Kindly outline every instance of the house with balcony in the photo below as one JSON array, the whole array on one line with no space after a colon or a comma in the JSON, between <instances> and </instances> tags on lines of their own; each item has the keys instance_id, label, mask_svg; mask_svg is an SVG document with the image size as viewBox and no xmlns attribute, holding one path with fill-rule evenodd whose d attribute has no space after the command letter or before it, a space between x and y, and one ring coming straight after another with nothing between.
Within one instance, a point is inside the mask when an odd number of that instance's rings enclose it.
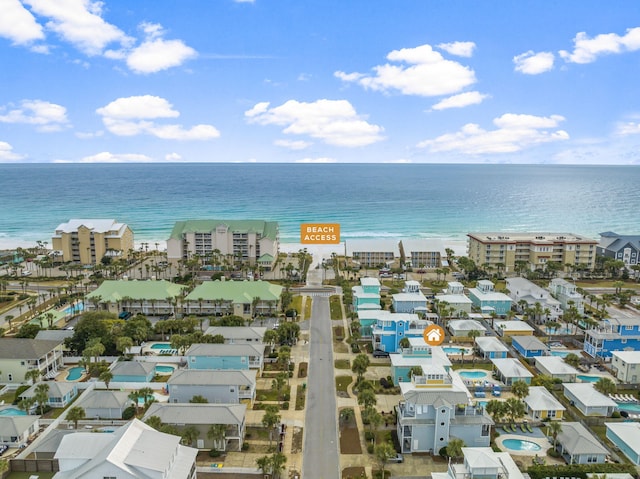
<instances>
[{"instance_id":1,"label":"house with balcony","mask_svg":"<svg viewBox=\"0 0 640 479\"><path fill-rule=\"evenodd\" d=\"M464 294L464 285L456 280L448 283L447 289L443 291L443 294L435 294L434 304L441 305L439 304L445 305L449 308L453 308L453 312L454 316L459 316L462 314L470 315L472 311L473 301Z\"/></svg>"},{"instance_id":2,"label":"house with balcony","mask_svg":"<svg viewBox=\"0 0 640 479\"><path fill-rule=\"evenodd\" d=\"M31 398L35 397L37 386L41 384L46 384L48 387L47 395L48 395L47 405L53 408L64 408L72 402L78 394L77 382L51 381L46 382L40 382L35 384L21 394L19 399Z\"/></svg>"},{"instance_id":3,"label":"house with balcony","mask_svg":"<svg viewBox=\"0 0 640 479\"><path fill-rule=\"evenodd\" d=\"M512 340L512 346L519 354L526 358L530 358L542 356L548 353L549 349L548 345L544 343L534 336L514 336Z\"/></svg>"},{"instance_id":4,"label":"house with balcony","mask_svg":"<svg viewBox=\"0 0 640 479\"><path fill-rule=\"evenodd\" d=\"M613 412L618 406L612 399L597 391L594 387L594 383L563 383L564 395L584 416L599 416L610 417Z\"/></svg>"},{"instance_id":5,"label":"house with balcony","mask_svg":"<svg viewBox=\"0 0 640 479\"><path fill-rule=\"evenodd\" d=\"M567 311L572 306L577 310L580 315L584 315L584 300L583 295L577 292L577 286L573 283L561 278L554 278L550 283L548 288L553 296L558 300L563 311Z\"/></svg>"},{"instance_id":6,"label":"house with balcony","mask_svg":"<svg viewBox=\"0 0 640 479\"><path fill-rule=\"evenodd\" d=\"M39 424L40 416L34 415L0 416L0 445L4 445L10 448L22 448L26 446L29 441L39 430Z\"/></svg>"},{"instance_id":7,"label":"house with balcony","mask_svg":"<svg viewBox=\"0 0 640 479\"><path fill-rule=\"evenodd\" d=\"M534 375L516 358L501 358L499 359L492 359L494 373L497 378L507 386L511 386L515 381L522 381L528 384L531 384L531 379Z\"/></svg>"},{"instance_id":8,"label":"house with balcony","mask_svg":"<svg viewBox=\"0 0 640 479\"><path fill-rule=\"evenodd\" d=\"M221 335L227 344L263 343L262 342L267 329L266 327L225 326L211 326L205 331L205 335L212 336Z\"/></svg>"},{"instance_id":9,"label":"house with balcony","mask_svg":"<svg viewBox=\"0 0 640 479\"><path fill-rule=\"evenodd\" d=\"M185 354L188 369L205 370L240 370L253 369L262 371L265 346L264 344L192 344Z\"/></svg>"},{"instance_id":10,"label":"house with balcony","mask_svg":"<svg viewBox=\"0 0 640 479\"><path fill-rule=\"evenodd\" d=\"M568 464L598 464L605 463L607 456L611 454L587 428L578 422L563 422L561 431L557 436L557 441L556 450L561 454Z\"/></svg>"},{"instance_id":11,"label":"house with balcony","mask_svg":"<svg viewBox=\"0 0 640 479\"><path fill-rule=\"evenodd\" d=\"M447 472L431 472L432 479L524 479L524 475L508 452L495 452L491 447L463 447L462 451L464 459L462 464L459 464L454 461L450 461Z\"/></svg>"},{"instance_id":12,"label":"house with balcony","mask_svg":"<svg viewBox=\"0 0 640 479\"><path fill-rule=\"evenodd\" d=\"M584 346L584 351L592 357L599 357L606 360L612 357L612 351L633 351L640 350L640 316L634 314L626 316L619 315L615 317L607 318L601 321L599 327L586 331Z\"/></svg>"},{"instance_id":13,"label":"house with balcony","mask_svg":"<svg viewBox=\"0 0 640 479\"><path fill-rule=\"evenodd\" d=\"M445 245L441 239L431 239L423 238L421 239L403 239L400 243L401 257L404 258L405 264L413 268L429 268L427 269L439 268L448 266L446 251Z\"/></svg>"},{"instance_id":14,"label":"house with balcony","mask_svg":"<svg viewBox=\"0 0 640 479\"><path fill-rule=\"evenodd\" d=\"M179 436L185 429L193 427L200 433L195 441L196 449L210 449L214 448L220 451L241 451L245 435L245 415L247 407L245 404L225 404L183 403L179 404L169 403L156 403L151 404L143 418L143 422L153 416L158 417L163 424L172 425L177 429ZM211 427L217 425L224 425L224 437L219 439L211 439L208 434Z\"/></svg>"},{"instance_id":15,"label":"house with balcony","mask_svg":"<svg viewBox=\"0 0 640 479\"><path fill-rule=\"evenodd\" d=\"M499 339L493 336L480 336L475 338L475 350L485 359L502 358L506 358L509 350L506 345L502 343Z\"/></svg>"},{"instance_id":16,"label":"house with balcony","mask_svg":"<svg viewBox=\"0 0 640 479\"><path fill-rule=\"evenodd\" d=\"M135 361L118 361L111 369L112 377L111 382L151 382L155 375L155 363Z\"/></svg>"},{"instance_id":17,"label":"house with balcony","mask_svg":"<svg viewBox=\"0 0 640 479\"><path fill-rule=\"evenodd\" d=\"M207 399L209 403L215 404L224 403L231 404L246 403L252 406L256 392L256 381L257 371L253 369L237 370L209 370L179 369L172 374L167 383L170 403L187 403L195 396L201 396Z\"/></svg>"},{"instance_id":18,"label":"house with balcony","mask_svg":"<svg viewBox=\"0 0 640 479\"><path fill-rule=\"evenodd\" d=\"M447 323L447 327L449 330L452 336L459 337L468 337L470 331L478 331L482 337L484 336L487 330L478 320L472 319L461 319L459 320L452 320Z\"/></svg>"},{"instance_id":19,"label":"house with balcony","mask_svg":"<svg viewBox=\"0 0 640 479\"><path fill-rule=\"evenodd\" d=\"M117 315L127 311L133 315L140 313L148 316L155 316L175 314L183 295L184 286L164 280L151 280L147 281L135 280L104 280L98 288L86 295L85 307L87 311L108 311Z\"/></svg>"},{"instance_id":20,"label":"house with balcony","mask_svg":"<svg viewBox=\"0 0 640 479\"><path fill-rule=\"evenodd\" d=\"M185 308L188 314L201 315L234 315L246 318L258 316L270 316L277 313L280 303L280 298L284 287L264 281L218 281L206 281L201 284L184 298Z\"/></svg>"},{"instance_id":21,"label":"house with balcony","mask_svg":"<svg viewBox=\"0 0 640 479\"><path fill-rule=\"evenodd\" d=\"M555 379L559 379L564 383L576 382L576 377L579 373L577 369L566 363L562 357L550 355L552 356L541 356L535 358L535 364L536 368L541 374L546 375Z\"/></svg>"},{"instance_id":22,"label":"house with balcony","mask_svg":"<svg viewBox=\"0 0 640 479\"><path fill-rule=\"evenodd\" d=\"M54 378L63 368L63 343L58 340L40 340L25 338L12 338L2 337L0 341L0 380L5 383L18 384L25 382L25 374L31 370L38 370L43 378Z\"/></svg>"},{"instance_id":23,"label":"house with balcony","mask_svg":"<svg viewBox=\"0 0 640 479\"><path fill-rule=\"evenodd\" d=\"M614 232L604 232L600 234L600 241L597 250L597 254L617 260L623 261L626 267L640 264L640 235L621 235Z\"/></svg>"},{"instance_id":24,"label":"house with balcony","mask_svg":"<svg viewBox=\"0 0 640 479\"><path fill-rule=\"evenodd\" d=\"M561 420L566 409L544 386L531 386L529 389L529 394L524 400L527 413L535 420L542 420L546 419Z\"/></svg>"},{"instance_id":25,"label":"house with balcony","mask_svg":"<svg viewBox=\"0 0 640 479\"><path fill-rule=\"evenodd\" d=\"M397 313L425 313L428 311L427 304L427 299L420 289L420 283L417 281L406 281L402 292L392 295L392 301L393 311Z\"/></svg>"},{"instance_id":26,"label":"house with balcony","mask_svg":"<svg viewBox=\"0 0 640 479\"><path fill-rule=\"evenodd\" d=\"M612 356L611 367L617 379L624 383L636 384L640 382L640 351L613 351Z\"/></svg>"},{"instance_id":27,"label":"house with balcony","mask_svg":"<svg viewBox=\"0 0 640 479\"><path fill-rule=\"evenodd\" d=\"M380 300L380 292L381 286L380 282L377 278L367 277L362 277L360 280L360 285L352 287L352 303L353 311L357 312L361 310L377 310L381 309Z\"/></svg>"},{"instance_id":28,"label":"house with balcony","mask_svg":"<svg viewBox=\"0 0 640 479\"><path fill-rule=\"evenodd\" d=\"M543 317L544 320L555 321L563 314L560 301L553 297L550 291L539 286L525 278L521 277L510 277L506 279L506 287L513 302L522 311L520 304L526 304L526 308L535 308L539 303L541 311L549 311Z\"/></svg>"},{"instance_id":29,"label":"house with balcony","mask_svg":"<svg viewBox=\"0 0 640 479\"><path fill-rule=\"evenodd\" d=\"M353 262L365 268L376 268L380 266L384 266L391 267L400 256L399 240L377 239L372 240L366 239L349 239L345 241L345 256L352 259Z\"/></svg>"},{"instance_id":30,"label":"house with balcony","mask_svg":"<svg viewBox=\"0 0 640 479\"><path fill-rule=\"evenodd\" d=\"M397 409L397 433L402 453L424 453L437 454L453 437L462 439L466 444L476 446L488 446L490 441L490 430L493 422L482 407L477 407L471 403L471 395L458 374L453 371L448 371L442 366L435 365L423 371L423 376L414 376L410 382L400 382L402 398Z\"/></svg>"},{"instance_id":31,"label":"house with balcony","mask_svg":"<svg viewBox=\"0 0 640 479\"><path fill-rule=\"evenodd\" d=\"M430 346L426 344L423 337L418 338L409 338L410 347L399 350L398 354L390 354L391 368L391 375L394 386L398 386L400 382L406 382L411 380L411 372L412 368L418 366L425 370L434 365L442 366L447 372L451 367L451 361L443 350L441 346Z\"/></svg>"},{"instance_id":32,"label":"house with balcony","mask_svg":"<svg viewBox=\"0 0 640 479\"><path fill-rule=\"evenodd\" d=\"M409 313L392 313L386 310L381 310L376 313L376 322L372 329L372 345L374 349L379 349L393 354L399 350L399 343L403 338L422 337L425 329L433 323L430 321L420 319L417 314Z\"/></svg>"},{"instance_id":33,"label":"house with balcony","mask_svg":"<svg viewBox=\"0 0 640 479\"><path fill-rule=\"evenodd\" d=\"M475 288L469 288L468 293L469 297L476 308L484 314L491 314L495 313L499 316L504 317L511 309L512 301L510 297L503 293L494 291L495 286L490 280L478 280Z\"/></svg>"},{"instance_id":34,"label":"house with balcony","mask_svg":"<svg viewBox=\"0 0 640 479\"><path fill-rule=\"evenodd\" d=\"M629 458L632 463L637 466L640 465L640 423L636 422L614 422L610 423L605 423L606 429L606 437Z\"/></svg>"}]
</instances>

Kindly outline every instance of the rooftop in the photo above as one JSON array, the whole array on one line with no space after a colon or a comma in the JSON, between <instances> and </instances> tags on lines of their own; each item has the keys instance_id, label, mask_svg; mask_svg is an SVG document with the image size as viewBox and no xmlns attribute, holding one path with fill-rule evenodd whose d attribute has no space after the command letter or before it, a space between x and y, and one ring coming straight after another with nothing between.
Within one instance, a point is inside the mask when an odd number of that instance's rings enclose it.
<instances>
[{"instance_id":1,"label":"rooftop","mask_svg":"<svg viewBox=\"0 0 640 479\"><path fill-rule=\"evenodd\" d=\"M186 356L204 356L219 357L226 356L230 357L243 356L261 356L264 354L265 344L251 344L247 343L235 344L221 344L197 343L190 346L185 355Z\"/></svg>"},{"instance_id":2,"label":"rooftop","mask_svg":"<svg viewBox=\"0 0 640 479\"><path fill-rule=\"evenodd\" d=\"M257 370L201 370L179 369L174 372L168 380L166 384L173 385L223 385L251 386L255 385Z\"/></svg>"},{"instance_id":3,"label":"rooftop","mask_svg":"<svg viewBox=\"0 0 640 479\"><path fill-rule=\"evenodd\" d=\"M482 351L508 352L507 346L502 343L499 339L493 336L480 336L475 338L475 342Z\"/></svg>"},{"instance_id":4,"label":"rooftop","mask_svg":"<svg viewBox=\"0 0 640 479\"><path fill-rule=\"evenodd\" d=\"M612 355L618 358L626 363L630 363L635 364L640 363L640 351L612 351Z\"/></svg>"},{"instance_id":5,"label":"rooftop","mask_svg":"<svg viewBox=\"0 0 640 479\"><path fill-rule=\"evenodd\" d=\"M243 422L247 406L244 404L217 404L195 403L151 403L151 405L142 420L147 419L152 416L158 416L164 424L224 424L229 425L240 424Z\"/></svg>"},{"instance_id":6,"label":"rooftop","mask_svg":"<svg viewBox=\"0 0 640 479\"><path fill-rule=\"evenodd\" d=\"M26 338L10 338L4 337L0 339L0 359L13 359L17 360L24 359L38 359L46 355L62 343L58 340L41 340Z\"/></svg>"},{"instance_id":7,"label":"rooftop","mask_svg":"<svg viewBox=\"0 0 640 479\"><path fill-rule=\"evenodd\" d=\"M507 233L501 232L490 232L486 233L469 233L467 236L483 243L513 243L522 242L540 244L569 243L581 243L598 244L597 240L573 233L525 232L511 232Z\"/></svg>"},{"instance_id":8,"label":"rooftop","mask_svg":"<svg viewBox=\"0 0 640 479\"><path fill-rule=\"evenodd\" d=\"M127 226L125 223L119 223L114 219L72 219L65 223L60 224L56 229L56 234L76 232L81 226L83 226L97 233L105 233L114 231L118 231Z\"/></svg>"},{"instance_id":9,"label":"rooftop","mask_svg":"<svg viewBox=\"0 0 640 479\"><path fill-rule=\"evenodd\" d=\"M587 407L617 407L617 404L612 399L597 391L594 387L594 383L562 383L566 393L567 390L582 403Z\"/></svg>"},{"instance_id":10,"label":"rooftop","mask_svg":"<svg viewBox=\"0 0 640 479\"><path fill-rule=\"evenodd\" d=\"M551 355L553 356L542 356L535 358L536 366L539 365L541 366L552 375L576 375L580 373L572 366L566 363L562 357Z\"/></svg>"},{"instance_id":11,"label":"rooftop","mask_svg":"<svg viewBox=\"0 0 640 479\"><path fill-rule=\"evenodd\" d=\"M495 358L490 359L496 368L504 377L511 378L530 378L534 376L518 359L512 358Z\"/></svg>"},{"instance_id":12,"label":"rooftop","mask_svg":"<svg viewBox=\"0 0 640 479\"><path fill-rule=\"evenodd\" d=\"M190 301L206 300L211 301L220 299L237 303L252 303L255 297L263 301L278 301L284 287L264 281L218 281L207 281L196 287L191 293L186 296L185 300Z\"/></svg>"},{"instance_id":13,"label":"rooftop","mask_svg":"<svg viewBox=\"0 0 640 479\"><path fill-rule=\"evenodd\" d=\"M577 422L563 422L561 431L557 437L558 442L562 444L563 448L571 455L582 454L603 454L608 455L609 451L602 445L590 431L581 424Z\"/></svg>"},{"instance_id":14,"label":"rooftop","mask_svg":"<svg viewBox=\"0 0 640 479\"><path fill-rule=\"evenodd\" d=\"M514 336L512 341L517 343L523 348L528 351L543 350L547 350L549 349L548 345L544 343L537 338L533 336Z\"/></svg>"},{"instance_id":15,"label":"rooftop","mask_svg":"<svg viewBox=\"0 0 640 479\"><path fill-rule=\"evenodd\" d=\"M636 422L616 422L612 423L605 423L605 426L609 429L625 443L630 448L636 453L640 453L640 423Z\"/></svg>"},{"instance_id":16,"label":"rooftop","mask_svg":"<svg viewBox=\"0 0 640 479\"><path fill-rule=\"evenodd\" d=\"M529 331L533 332L534 328L529 325L524 321L514 320L507 320L505 321L494 321L494 329L500 328L506 331Z\"/></svg>"},{"instance_id":17,"label":"rooftop","mask_svg":"<svg viewBox=\"0 0 640 479\"><path fill-rule=\"evenodd\" d=\"M267 238L275 241L278 236L278 223L261 220L239 220L217 219L189 220L176 222L170 236L170 239L182 239L183 235L189 233L208 233L215 232L218 226L224 226L233 233L259 233L263 238Z\"/></svg>"},{"instance_id":18,"label":"rooftop","mask_svg":"<svg viewBox=\"0 0 640 479\"><path fill-rule=\"evenodd\" d=\"M104 303L117 303L121 302L127 298L130 300L152 300L165 301L169 298L180 297L185 286L177 284L164 280L141 281L135 280L105 280L98 288L87 295L86 297L89 303L92 299Z\"/></svg>"},{"instance_id":19,"label":"rooftop","mask_svg":"<svg viewBox=\"0 0 640 479\"><path fill-rule=\"evenodd\" d=\"M566 409L544 386L529 386L529 394L523 401L534 411L564 410Z\"/></svg>"}]
</instances>

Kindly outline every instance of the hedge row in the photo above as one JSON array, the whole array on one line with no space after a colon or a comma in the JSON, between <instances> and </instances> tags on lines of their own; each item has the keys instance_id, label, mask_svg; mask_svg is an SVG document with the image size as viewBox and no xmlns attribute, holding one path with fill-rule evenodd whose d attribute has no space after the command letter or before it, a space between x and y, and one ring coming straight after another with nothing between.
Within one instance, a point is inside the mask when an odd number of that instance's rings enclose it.
<instances>
[{"instance_id":1,"label":"hedge row","mask_svg":"<svg viewBox=\"0 0 640 479\"><path fill-rule=\"evenodd\" d=\"M576 464L560 466L556 465L534 465L529 467L527 471L531 479L544 479L550 477L570 477L587 479L587 473L596 473L600 474L607 473L628 473L635 477L637 473L636 469L633 465L627 464L606 463L604 464L590 464L582 465Z\"/></svg>"}]
</instances>

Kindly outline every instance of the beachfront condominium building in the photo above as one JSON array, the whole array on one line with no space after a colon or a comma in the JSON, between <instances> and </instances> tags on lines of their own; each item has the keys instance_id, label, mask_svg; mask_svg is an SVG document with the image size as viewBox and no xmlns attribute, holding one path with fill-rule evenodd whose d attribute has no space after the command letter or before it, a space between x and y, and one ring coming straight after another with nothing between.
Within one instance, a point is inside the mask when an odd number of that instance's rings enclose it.
<instances>
[{"instance_id":1,"label":"beachfront condominium building","mask_svg":"<svg viewBox=\"0 0 640 479\"><path fill-rule=\"evenodd\" d=\"M612 232L605 232L601 233L600 243L597 249L598 254L609 258L613 258L617 260L623 261L626 266L631 266L640 264L640 235L622 235Z\"/></svg>"},{"instance_id":2,"label":"beachfront condominium building","mask_svg":"<svg viewBox=\"0 0 640 479\"><path fill-rule=\"evenodd\" d=\"M367 268L375 268L381 266L392 266L396 260L400 258L400 249L398 240L377 239L379 240L345 240L345 255L349 258L351 258L354 263Z\"/></svg>"},{"instance_id":3,"label":"beachfront condominium building","mask_svg":"<svg viewBox=\"0 0 640 479\"><path fill-rule=\"evenodd\" d=\"M52 248L58 254L54 256L65 262L70 262L82 264L95 264L101 261L103 257L120 258L128 258L134 247L134 234L127 224L117 222L115 219L72 219L68 222L60 224L56 229L52 239Z\"/></svg>"},{"instance_id":4,"label":"beachfront condominium building","mask_svg":"<svg viewBox=\"0 0 640 479\"><path fill-rule=\"evenodd\" d=\"M478 266L508 273L514 272L521 267L531 270L544 269L549 262L559 263L563 268L569 269L569 265L574 269L594 270L595 265L596 249L598 244L596 240L570 233L468 233L468 256Z\"/></svg>"},{"instance_id":5,"label":"beachfront condominium building","mask_svg":"<svg viewBox=\"0 0 640 479\"><path fill-rule=\"evenodd\" d=\"M213 264L234 263L240 261L252 265L261 266L267 271L272 268L278 256L279 246L279 223L260 220L214 220L189 220L176 222L167 243L167 256L169 260L176 261L199 257L209 261Z\"/></svg>"},{"instance_id":6,"label":"beachfront condominium building","mask_svg":"<svg viewBox=\"0 0 640 479\"><path fill-rule=\"evenodd\" d=\"M404 260L405 264L413 268L436 268L447 267L448 263L446 253L446 249L442 240L438 239L403 239L400 243L400 252L401 256Z\"/></svg>"}]
</instances>

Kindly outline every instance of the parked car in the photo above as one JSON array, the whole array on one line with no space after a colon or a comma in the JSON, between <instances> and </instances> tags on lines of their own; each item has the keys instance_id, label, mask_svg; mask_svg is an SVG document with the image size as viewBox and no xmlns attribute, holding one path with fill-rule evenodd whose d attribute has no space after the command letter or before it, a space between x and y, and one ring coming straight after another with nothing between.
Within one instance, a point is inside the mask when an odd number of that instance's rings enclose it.
<instances>
[{"instance_id":1,"label":"parked car","mask_svg":"<svg viewBox=\"0 0 640 479\"><path fill-rule=\"evenodd\" d=\"M387 358L389 357L389 353L385 351L380 349L377 349L373 351L373 357L376 358Z\"/></svg>"},{"instance_id":2,"label":"parked car","mask_svg":"<svg viewBox=\"0 0 640 479\"><path fill-rule=\"evenodd\" d=\"M388 462L397 463L402 463L404 460L403 455L399 453L395 453L397 454L393 457L388 459Z\"/></svg>"}]
</instances>

